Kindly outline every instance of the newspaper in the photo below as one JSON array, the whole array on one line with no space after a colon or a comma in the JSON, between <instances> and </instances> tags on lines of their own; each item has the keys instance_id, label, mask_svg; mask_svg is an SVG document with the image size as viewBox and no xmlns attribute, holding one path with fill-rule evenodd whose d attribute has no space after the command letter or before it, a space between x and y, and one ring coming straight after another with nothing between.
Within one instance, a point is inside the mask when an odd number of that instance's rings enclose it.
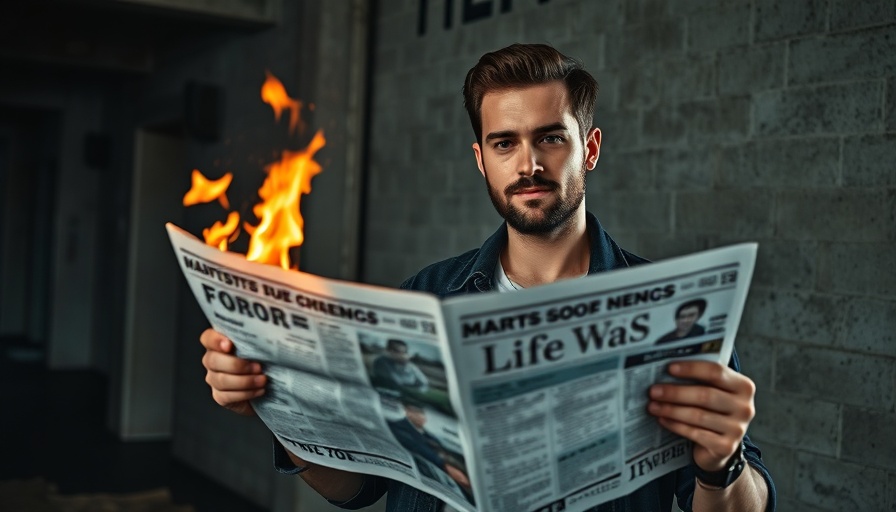
<instances>
[{"instance_id":1,"label":"newspaper","mask_svg":"<svg viewBox=\"0 0 896 512\"><path fill-rule=\"evenodd\" d=\"M180 266L211 326L232 340L240 357L260 361L269 380L266 394L252 402L258 415L287 449L310 462L402 481L465 511L582 511L625 494L690 462L690 444L665 430L646 412L648 386L673 379L664 370L671 360L700 359L728 363L754 266L757 244L747 243L514 292L477 294L441 299L429 294L340 281L246 261L243 256L210 247L170 223L166 226ZM695 320L690 326L675 323L679 306Z\"/></svg>"}]
</instances>

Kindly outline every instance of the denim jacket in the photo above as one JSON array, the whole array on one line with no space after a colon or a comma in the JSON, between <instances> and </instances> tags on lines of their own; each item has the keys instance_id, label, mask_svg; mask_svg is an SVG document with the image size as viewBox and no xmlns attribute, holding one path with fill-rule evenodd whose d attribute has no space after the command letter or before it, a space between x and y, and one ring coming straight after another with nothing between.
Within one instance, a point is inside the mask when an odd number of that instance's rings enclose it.
<instances>
[{"instance_id":1,"label":"denim jacket","mask_svg":"<svg viewBox=\"0 0 896 512\"><path fill-rule=\"evenodd\" d=\"M401 288L427 292L443 297L461 294L487 292L494 289L493 276L500 253L507 244L507 229L505 223L477 249L430 265L402 283ZM593 508L588 512L667 512L672 510L673 495L677 497L679 505L684 510L691 510L695 484L693 470L688 466L651 481L632 493ZM357 495L348 501L331 503L345 509L356 509L373 504L387 493L386 512L439 512L443 505L438 499L401 482L368 475ZM589 274L628 267L649 261L624 250L604 231L596 217L588 212L587 223L591 246ZM773 482L762 461L759 449L745 435L744 442L746 460L764 476L769 490L767 512L775 511L775 490ZM274 465L277 470L284 473L295 473L299 471L291 462L280 445L274 441ZM734 352L728 366L740 372L738 356Z\"/></svg>"}]
</instances>

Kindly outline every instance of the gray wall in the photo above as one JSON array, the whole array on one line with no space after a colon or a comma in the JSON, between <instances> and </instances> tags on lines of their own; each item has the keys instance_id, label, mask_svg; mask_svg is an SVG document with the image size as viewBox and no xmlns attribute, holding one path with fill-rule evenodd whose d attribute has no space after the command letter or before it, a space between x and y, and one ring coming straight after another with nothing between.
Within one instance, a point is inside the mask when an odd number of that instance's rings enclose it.
<instances>
[{"instance_id":1,"label":"gray wall","mask_svg":"<svg viewBox=\"0 0 896 512\"><path fill-rule=\"evenodd\" d=\"M484 52L515 42L546 42L583 61L602 84L594 123L605 131L601 159L590 180L587 202L611 234L629 249L654 260L749 239L760 243L759 263L737 345L746 372L758 383L757 414L750 433L761 445L779 489L781 511L896 510L896 273L892 259L896 238L896 1L778 0L519 0L515 1L381 0L377 18L372 101L370 186L366 216L365 279L393 286L427 263L476 247L498 224L469 148L474 139L459 94L465 73ZM421 6L427 6L423 35L419 31ZM445 28L445 8L451 13L450 27Z\"/></svg>"}]
</instances>

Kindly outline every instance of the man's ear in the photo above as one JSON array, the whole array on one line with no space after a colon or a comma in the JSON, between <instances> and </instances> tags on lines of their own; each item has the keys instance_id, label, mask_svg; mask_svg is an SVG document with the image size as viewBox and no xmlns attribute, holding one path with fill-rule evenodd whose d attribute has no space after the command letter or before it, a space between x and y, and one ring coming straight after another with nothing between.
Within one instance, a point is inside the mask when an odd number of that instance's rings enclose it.
<instances>
[{"instance_id":1,"label":"man's ear","mask_svg":"<svg viewBox=\"0 0 896 512\"><path fill-rule=\"evenodd\" d=\"M585 139L585 166L588 171L593 170L596 166L599 157L601 140L602 134L600 128L592 128L588 133Z\"/></svg>"},{"instance_id":2,"label":"man's ear","mask_svg":"<svg viewBox=\"0 0 896 512\"><path fill-rule=\"evenodd\" d=\"M474 143L472 146L475 156L478 168L483 177L485 177L485 173L484 168L482 161L482 154L481 147L478 143Z\"/></svg>"}]
</instances>

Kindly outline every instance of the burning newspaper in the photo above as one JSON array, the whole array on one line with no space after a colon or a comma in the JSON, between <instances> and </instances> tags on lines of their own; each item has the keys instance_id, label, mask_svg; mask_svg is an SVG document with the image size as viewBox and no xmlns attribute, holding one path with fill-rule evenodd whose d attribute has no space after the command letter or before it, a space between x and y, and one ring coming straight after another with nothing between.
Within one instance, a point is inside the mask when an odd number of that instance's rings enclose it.
<instances>
[{"instance_id":1,"label":"burning newspaper","mask_svg":"<svg viewBox=\"0 0 896 512\"><path fill-rule=\"evenodd\" d=\"M400 480L465 511L582 511L631 492L650 481L690 463L689 443L663 429L646 411L648 386L670 378L664 368L674 359L729 361L755 261L757 244L743 244L515 292L468 295L441 300L428 294L350 283L248 261L242 256L212 248L170 223L168 232L182 271L211 325L234 341L238 356L262 362L270 381L265 395L252 402L259 416L287 448L309 462Z\"/></svg>"}]
</instances>

